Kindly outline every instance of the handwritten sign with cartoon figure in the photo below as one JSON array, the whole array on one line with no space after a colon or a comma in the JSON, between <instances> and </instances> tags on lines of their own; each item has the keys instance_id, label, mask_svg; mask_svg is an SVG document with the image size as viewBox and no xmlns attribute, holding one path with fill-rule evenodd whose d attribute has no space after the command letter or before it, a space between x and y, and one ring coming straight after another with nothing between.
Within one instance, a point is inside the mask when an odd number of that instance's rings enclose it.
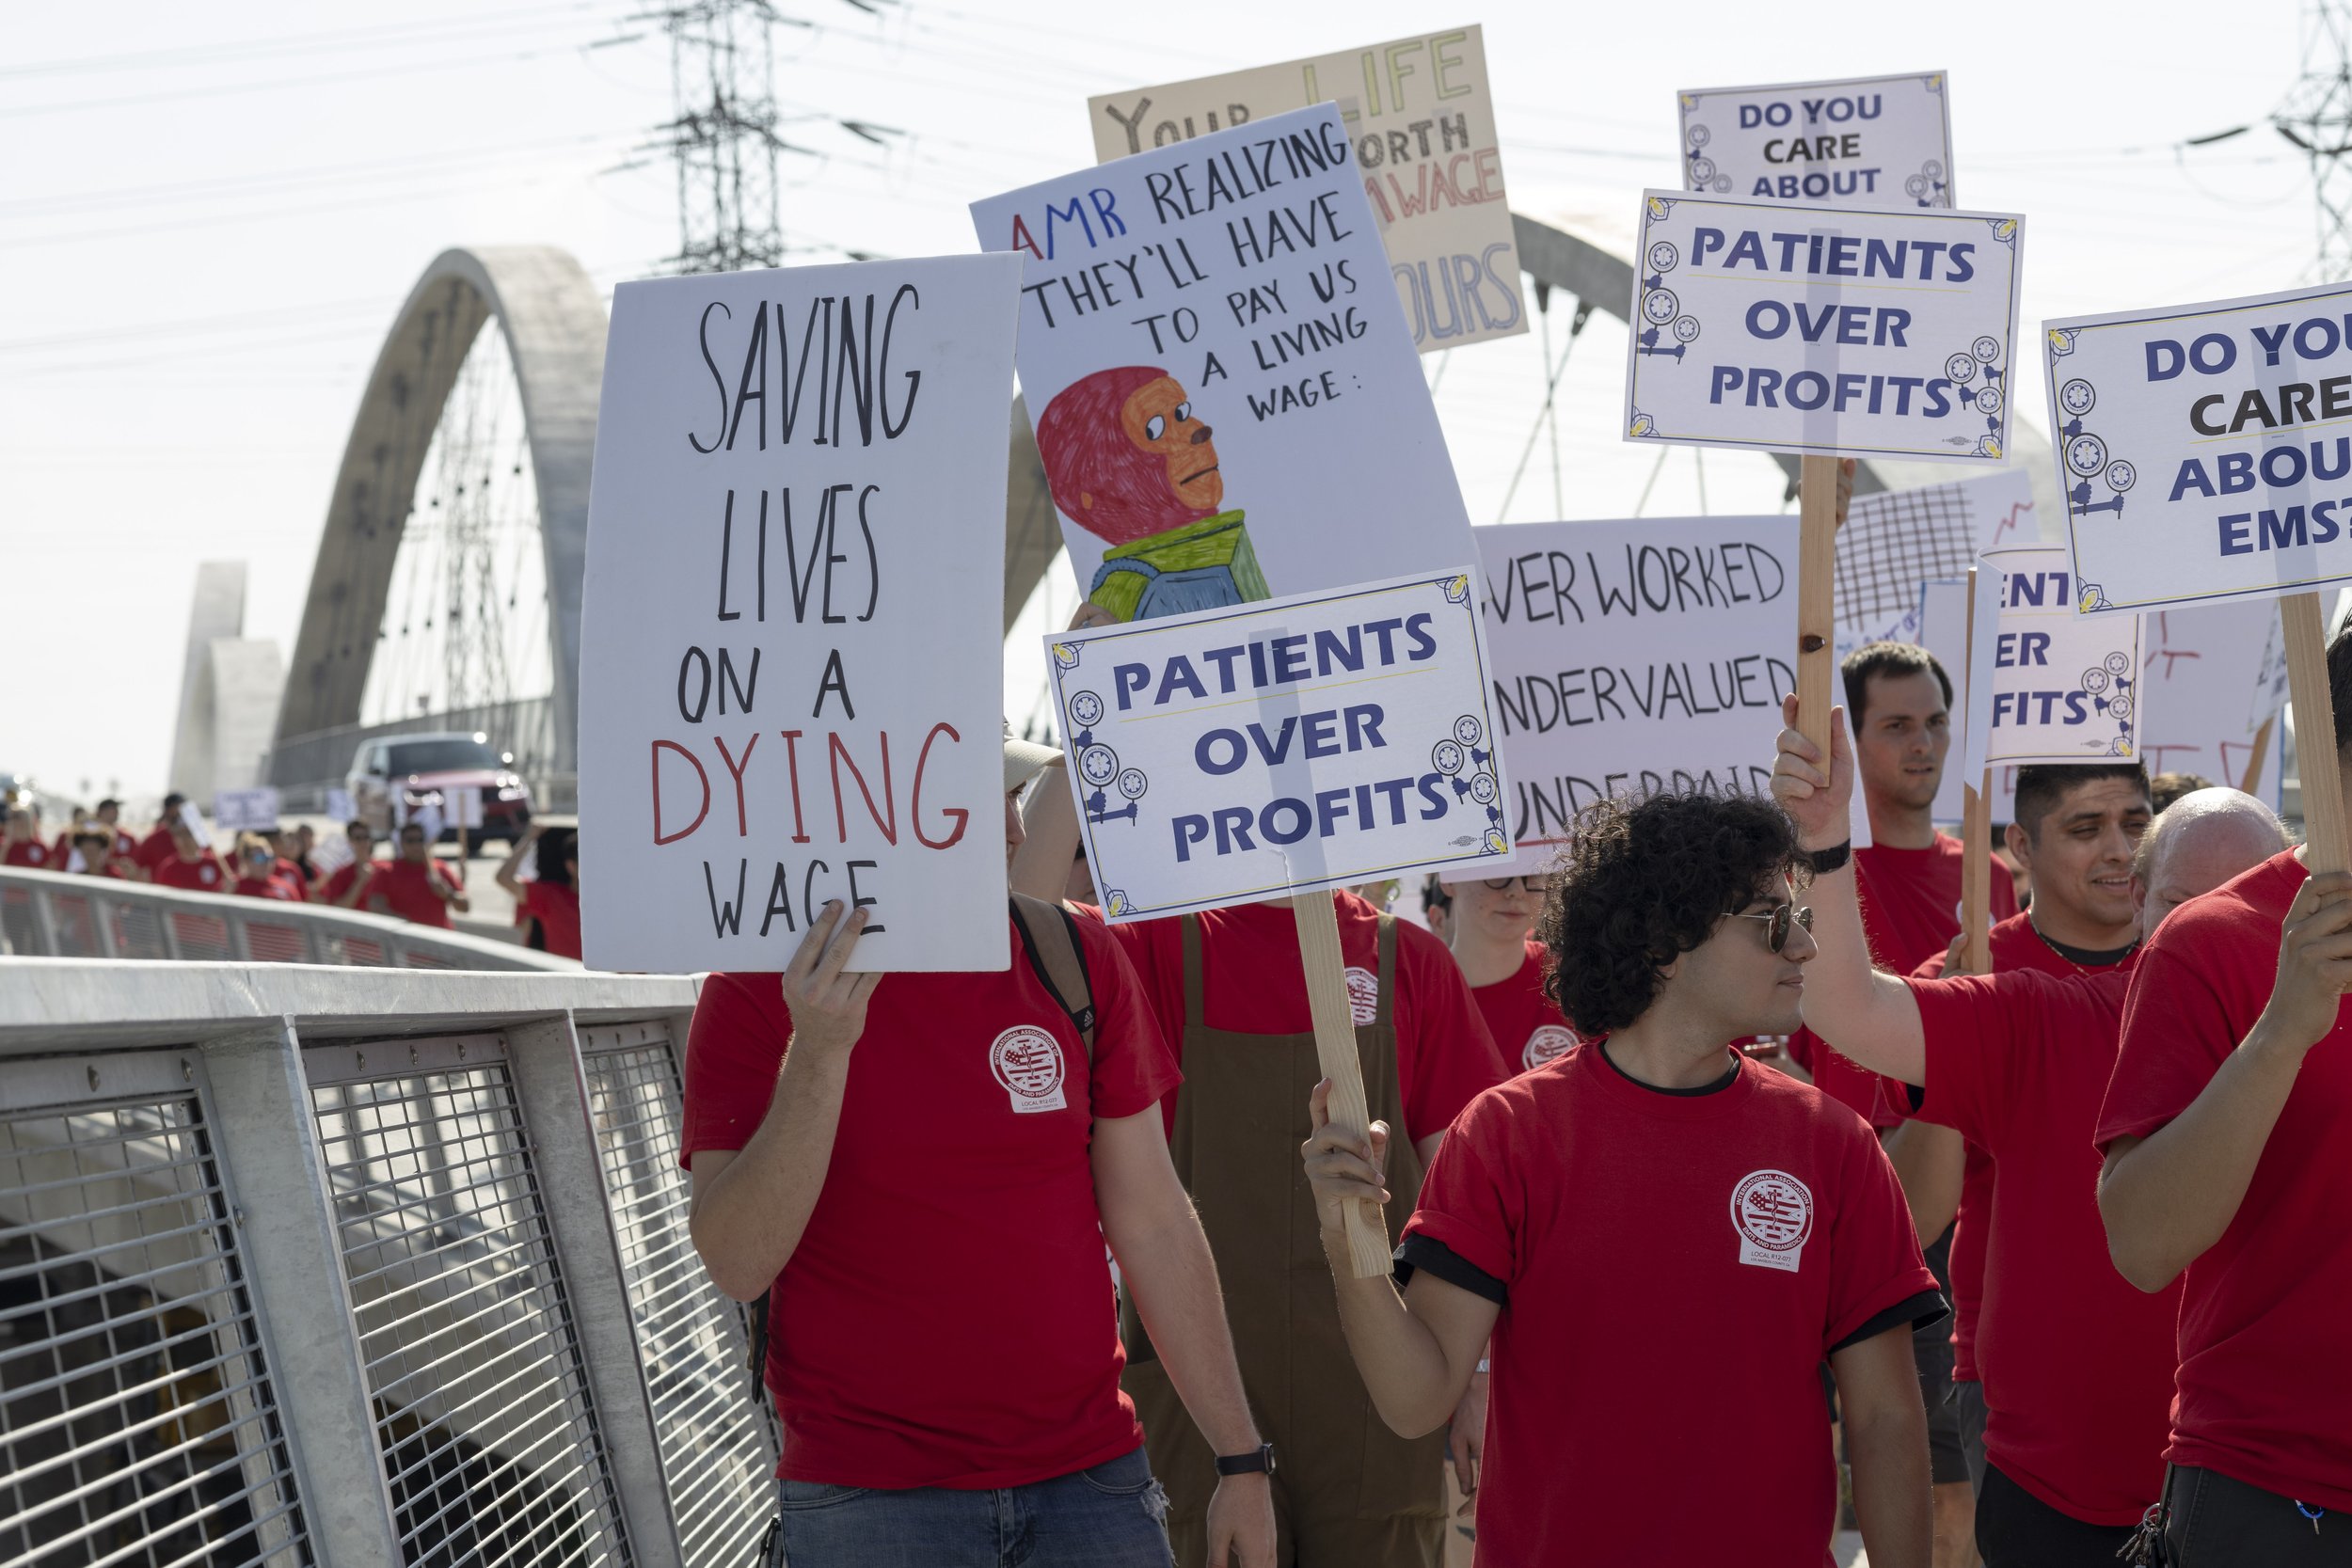
<instances>
[{"instance_id":1,"label":"handwritten sign with cartoon figure","mask_svg":"<svg viewBox=\"0 0 2352 1568\"><path fill-rule=\"evenodd\" d=\"M1018 356L1021 383L1077 581L1094 604L1120 621L1185 613L1450 567L1475 556L1458 487L1343 123L1330 104L1263 118L974 204L982 246L1025 257Z\"/></svg>"}]
</instances>

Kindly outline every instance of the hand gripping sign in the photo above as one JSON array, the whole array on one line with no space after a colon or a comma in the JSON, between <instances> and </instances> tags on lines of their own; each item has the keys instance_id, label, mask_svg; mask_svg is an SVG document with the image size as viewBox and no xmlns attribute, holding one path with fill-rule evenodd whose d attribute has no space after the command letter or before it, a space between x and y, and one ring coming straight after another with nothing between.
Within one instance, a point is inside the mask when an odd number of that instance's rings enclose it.
<instances>
[{"instance_id":1,"label":"hand gripping sign","mask_svg":"<svg viewBox=\"0 0 2352 1568\"><path fill-rule=\"evenodd\" d=\"M1947 77L1940 71L1809 84L1685 90L1677 94L1687 189L1765 200L1831 202L1837 205L1902 210L1954 207Z\"/></svg>"}]
</instances>

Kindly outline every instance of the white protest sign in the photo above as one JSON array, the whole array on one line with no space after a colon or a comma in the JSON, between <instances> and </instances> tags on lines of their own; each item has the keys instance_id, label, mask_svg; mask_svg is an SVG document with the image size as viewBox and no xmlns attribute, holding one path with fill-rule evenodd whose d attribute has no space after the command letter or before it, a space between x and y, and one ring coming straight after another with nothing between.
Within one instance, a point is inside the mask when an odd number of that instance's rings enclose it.
<instances>
[{"instance_id":1,"label":"white protest sign","mask_svg":"<svg viewBox=\"0 0 2352 1568\"><path fill-rule=\"evenodd\" d=\"M2074 613L2074 585L2063 546L2010 547L1984 553L1979 564L1963 782L1979 777L1986 766L2128 760L2137 756L2140 721L2140 628L2137 617L2088 620Z\"/></svg>"},{"instance_id":2,"label":"white protest sign","mask_svg":"<svg viewBox=\"0 0 2352 1568\"><path fill-rule=\"evenodd\" d=\"M1947 76L1941 71L1804 84L1684 90L1677 95L1687 189L1780 201L1826 201L1836 205L1893 209L1954 207Z\"/></svg>"},{"instance_id":3,"label":"white protest sign","mask_svg":"<svg viewBox=\"0 0 2352 1568\"><path fill-rule=\"evenodd\" d=\"M1652 191L1644 196L1624 425L1626 438L1821 454L1997 463L2006 447L2022 221L2012 215L1943 211L1883 212Z\"/></svg>"},{"instance_id":4,"label":"white protest sign","mask_svg":"<svg viewBox=\"0 0 2352 1568\"><path fill-rule=\"evenodd\" d=\"M615 293L595 458L581 647L580 791L585 958L593 967L647 971L782 970L829 900L868 911L852 967L862 970L996 971L1009 961L1001 813L1001 597L1007 450L998 412L1009 401L1019 279L1016 258L976 256L688 277L622 284Z\"/></svg>"},{"instance_id":5,"label":"white protest sign","mask_svg":"<svg viewBox=\"0 0 2352 1568\"><path fill-rule=\"evenodd\" d=\"M1916 618L1923 583L1963 578L1981 550L2040 541L2030 482L2022 469L2003 468L1950 482L1855 497L1836 538L1836 601L1839 624L1840 658L1857 642L1882 639L1917 643Z\"/></svg>"},{"instance_id":6,"label":"white protest sign","mask_svg":"<svg viewBox=\"0 0 2352 1568\"><path fill-rule=\"evenodd\" d=\"M483 820L483 803L479 787L460 786L442 792L444 810L449 826L471 830L481 827Z\"/></svg>"},{"instance_id":7,"label":"white protest sign","mask_svg":"<svg viewBox=\"0 0 2352 1568\"><path fill-rule=\"evenodd\" d=\"M1945 670L1954 688L1950 706L1950 741L1931 816L1938 823L1958 824L1963 821L1963 787L1970 782L1965 768L1969 696L1967 582L1964 577L1931 580L1921 584L1918 609L1911 620L1912 633L1900 639L1926 648ZM1994 768L1994 821L2003 821L2000 778L2014 769Z\"/></svg>"},{"instance_id":8,"label":"white protest sign","mask_svg":"<svg viewBox=\"0 0 2352 1568\"><path fill-rule=\"evenodd\" d=\"M427 797L412 810L402 798L396 795L393 803L393 825L396 837L400 829L411 824L417 825L421 831L428 845L437 844L448 824L438 796Z\"/></svg>"},{"instance_id":9,"label":"white protest sign","mask_svg":"<svg viewBox=\"0 0 2352 1568\"><path fill-rule=\"evenodd\" d=\"M214 817L222 832L273 831L278 827L280 803L279 791L273 787L263 786L250 789L217 791L215 798Z\"/></svg>"},{"instance_id":10,"label":"white protest sign","mask_svg":"<svg viewBox=\"0 0 2352 1568\"><path fill-rule=\"evenodd\" d=\"M1019 348L1020 379L1077 582L1093 602L1120 621L1229 606L1456 566L1473 556L1468 519L1410 334L1387 277L1387 262L1338 111L1324 104L1123 159L973 205L981 245L1025 258Z\"/></svg>"},{"instance_id":11,"label":"white protest sign","mask_svg":"<svg viewBox=\"0 0 2352 1568\"><path fill-rule=\"evenodd\" d=\"M355 803L349 791L342 787L330 787L326 791L325 805L326 815L337 823L347 823L355 818L358 815Z\"/></svg>"},{"instance_id":12,"label":"white protest sign","mask_svg":"<svg viewBox=\"0 0 2352 1568\"><path fill-rule=\"evenodd\" d=\"M2142 615L2145 663L2142 682L2149 712L2141 752L2151 774L2184 770L2235 788L2241 785L2256 754L2257 735L2286 699L2282 658L2278 658L2280 616L2275 601L2249 600ZM2263 768L2256 792L2270 800L2276 795L2281 738L2275 731L2263 746Z\"/></svg>"},{"instance_id":13,"label":"white protest sign","mask_svg":"<svg viewBox=\"0 0 2352 1568\"><path fill-rule=\"evenodd\" d=\"M1528 331L1513 224L1507 202L1481 28L1473 25L1294 61L1091 98L1089 104L1098 158L1105 162L1336 100L1353 145L1369 203L1383 230L1388 260L1417 345L1428 352Z\"/></svg>"},{"instance_id":14,"label":"white protest sign","mask_svg":"<svg viewBox=\"0 0 2352 1568\"><path fill-rule=\"evenodd\" d=\"M1769 798L1771 759L1756 752L1756 736L1775 728L1781 701L1793 688L1798 520L1792 515L1517 524L1475 528L1488 585L1485 612L1500 743L1514 794L1508 822L1520 861L1536 864L1567 843L1576 815L1606 796L1666 788Z\"/></svg>"},{"instance_id":15,"label":"white protest sign","mask_svg":"<svg viewBox=\"0 0 2352 1568\"><path fill-rule=\"evenodd\" d=\"M179 819L182 825L200 841L208 839L208 832L203 816L193 801L183 801L179 809Z\"/></svg>"},{"instance_id":16,"label":"white protest sign","mask_svg":"<svg viewBox=\"0 0 2352 1568\"><path fill-rule=\"evenodd\" d=\"M311 864L323 878L353 863L356 857L347 836L337 832L320 837L310 854Z\"/></svg>"},{"instance_id":17,"label":"white protest sign","mask_svg":"<svg viewBox=\"0 0 2352 1568\"><path fill-rule=\"evenodd\" d=\"M1404 578L1047 638L1048 663L1090 868L1107 917L1116 922L1210 909L1436 869L1503 862L1511 854L1472 567L1439 576Z\"/></svg>"},{"instance_id":18,"label":"white protest sign","mask_svg":"<svg viewBox=\"0 0 2352 1568\"><path fill-rule=\"evenodd\" d=\"M2043 333L2054 440L2083 613L2126 612L2297 592L2352 580L2352 514L2340 483L2352 473L2352 437L2341 429L2352 411L2352 289L2335 285L2173 309L2048 321Z\"/></svg>"}]
</instances>

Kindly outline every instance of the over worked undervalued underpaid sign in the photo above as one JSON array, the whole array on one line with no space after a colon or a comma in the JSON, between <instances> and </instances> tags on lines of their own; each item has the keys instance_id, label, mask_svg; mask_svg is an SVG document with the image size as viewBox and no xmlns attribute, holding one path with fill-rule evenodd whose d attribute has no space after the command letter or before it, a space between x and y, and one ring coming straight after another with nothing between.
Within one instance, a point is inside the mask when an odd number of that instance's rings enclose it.
<instances>
[{"instance_id":1,"label":"over worked undervalued underpaid sign","mask_svg":"<svg viewBox=\"0 0 2352 1568\"><path fill-rule=\"evenodd\" d=\"M2081 613L2105 614L2294 593L2352 580L2352 287L2340 285L2171 309L2048 321L2043 334L2056 449Z\"/></svg>"},{"instance_id":2,"label":"over worked undervalued underpaid sign","mask_svg":"<svg viewBox=\"0 0 2352 1568\"><path fill-rule=\"evenodd\" d=\"M1420 576L1047 638L1048 664L1092 876L1112 921L1144 919L1507 858L1511 850L1473 569L1468 565L1440 576Z\"/></svg>"},{"instance_id":3,"label":"over worked undervalued underpaid sign","mask_svg":"<svg viewBox=\"0 0 2352 1568\"><path fill-rule=\"evenodd\" d=\"M1623 428L1628 438L1822 454L1998 463L2006 450L2023 221L2012 215L1945 211L1879 212L1657 191L1645 193Z\"/></svg>"}]
</instances>

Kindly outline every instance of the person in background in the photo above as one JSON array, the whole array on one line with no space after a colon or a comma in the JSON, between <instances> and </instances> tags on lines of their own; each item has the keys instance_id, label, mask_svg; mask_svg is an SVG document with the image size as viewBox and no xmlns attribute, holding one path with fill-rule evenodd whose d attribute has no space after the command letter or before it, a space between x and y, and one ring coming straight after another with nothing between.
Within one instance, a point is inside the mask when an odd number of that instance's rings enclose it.
<instances>
[{"instance_id":1,"label":"person in background","mask_svg":"<svg viewBox=\"0 0 2352 1568\"><path fill-rule=\"evenodd\" d=\"M2032 893L2030 879L2023 864L2010 849L2007 843L2009 824L1996 822L1990 825L1993 853L2010 878L2014 897L2020 911L2030 906Z\"/></svg>"},{"instance_id":2,"label":"person in background","mask_svg":"<svg viewBox=\"0 0 2352 1568\"><path fill-rule=\"evenodd\" d=\"M157 868L175 855L177 843L173 829L186 801L185 795L175 792L166 795L155 828L136 846L134 857L138 865L158 880Z\"/></svg>"},{"instance_id":3,"label":"person in background","mask_svg":"<svg viewBox=\"0 0 2352 1568\"><path fill-rule=\"evenodd\" d=\"M237 895L292 902L306 901L288 863L281 858L270 838L259 832L247 831L238 834L233 850L237 875L230 891Z\"/></svg>"},{"instance_id":4,"label":"person in background","mask_svg":"<svg viewBox=\"0 0 2352 1568\"><path fill-rule=\"evenodd\" d=\"M110 797L102 800L95 808L94 815L97 821L112 831L115 836L114 856L126 860L135 855L138 846L137 840L120 826L121 801Z\"/></svg>"},{"instance_id":5,"label":"person in background","mask_svg":"<svg viewBox=\"0 0 2352 1568\"><path fill-rule=\"evenodd\" d=\"M577 831L570 828L548 829L543 822L532 821L494 876L498 885L513 897L517 913L538 922L542 941L537 945L550 954L576 958L581 958L580 911L578 888ZM534 878L527 882L518 876L526 856L532 857Z\"/></svg>"},{"instance_id":6,"label":"person in background","mask_svg":"<svg viewBox=\"0 0 2352 1568\"><path fill-rule=\"evenodd\" d=\"M2192 792L2214 787L2213 782L2194 773L2185 771L2168 771L2154 776L2150 782L2150 793L2153 811L2162 813L2175 800Z\"/></svg>"},{"instance_id":7,"label":"person in background","mask_svg":"<svg viewBox=\"0 0 2352 1568\"><path fill-rule=\"evenodd\" d=\"M346 838L353 856L351 861L326 877L317 895L318 900L341 908L356 908L364 895L365 885L373 869L373 839L372 828L365 820L356 818L346 824Z\"/></svg>"},{"instance_id":8,"label":"person in background","mask_svg":"<svg viewBox=\"0 0 2352 1568\"><path fill-rule=\"evenodd\" d=\"M65 858L40 841L39 821L30 809L21 806L8 808L6 820L5 854L0 854L0 863L13 868L62 872L65 868Z\"/></svg>"},{"instance_id":9,"label":"person in background","mask_svg":"<svg viewBox=\"0 0 2352 1568\"><path fill-rule=\"evenodd\" d=\"M2182 1289L2164 1505L2166 1544L2174 1568L2340 1568L2352 1562L2352 1361L2339 1352L2352 1275L2352 1024L2343 1001L2352 985L2352 875L2308 873L2301 850L2289 849L2171 912L2143 950L2123 1016L2121 1050L2093 1136L2105 1158L2097 1196L2115 1268L2144 1292ZM2352 773L2352 634L2339 631L2326 654L2337 754L2302 753L2304 779L2332 760L2341 780ZM2152 899L2177 892L2160 867Z\"/></svg>"},{"instance_id":10,"label":"person in background","mask_svg":"<svg viewBox=\"0 0 2352 1568\"><path fill-rule=\"evenodd\" d=\"M1433 872L1425 876L1420 894L1424 927L1442 942L1450 942L1449 925L1452 913L1452 900L1438 874Z\"/></svg>"},{"instance_id":11,"label":"person in background","mask_svg":"<svg viewBox=\"0 0 2352 1568\"><path fill-rule=\"evenodd\" d=\"M294 900L308 902L311 896L312 876L301 858L303 852L294 830L281 828L270 832L259 835L271 849L274 863L273 875L284 880L294 892Z\"/></svg>"},{"instance_id":12,"label":"person in background","mask_svg":"<svg viewBox=\"0 0 2352 1568\"><path fill-rule=\"evenodd\" d=\"M1535 873L1499 879L1468 879L1439 883L1449 907L1448 944L1509 1070L1518 1071L1538 1067L1578 1044L1580 1038L1545 989L1545 968L1549 951L1531 934L1551 882L1549 874Z\"/></svg>"},{"instance_id":13,"label":"person in background","mask_svg":"<svg viewBox=\"0 0 2352 1568\"><path fill-rule=\"evenodd\" d=\"M1549 894L1539 931L1553 958L1548 990L1590 1043L1479 1095L1446 1133L1398 1249L1395 1277L1355 1278L1341 1224L1347 1203L1391 1198L1391 1130L1353 1138L1327 1125L1328 1081L1315 1086L1303 1157L1347 1343L1384 1423L1403 1433L1440 1425L1492 1344L1491 1415L1477 1518L1481 1560L1503 1568L1535 1565L1823 1564L1839 1501L1817 1370L1828 1361L1844 1403L1855 1510L1872 1568L1927 1568L1931 1532L1927 1440L1909 1339L1944 1312L1887 1159L1865 1123L1812 1088L1750 1063L1732 1041L1795 1029L1812 941L1790 890L1823 861L1807 859L1779 807L1755 798L1661 793L1638 801L1609 798L1583 815Z\"/></svg>"},{"instance_id":14,"label":"person in background","mask_svg":"<svg viewBox=\"0 0 2352 1568\"><path fill-rule=\"evenodd\" d=\"M81 857L80 870L82 874L125 880L138 880L135 869L115 853L121 837L106 823L92 821L79 830L74 840L74 847Z\"/></svg>"},{"instance_id":15,"label":"person in background","mask_svg":"<svg viewBox=\"0 0 2352 1568\"><path fill-rule=\"evenodd\" d=\"M291 863L308 898L313 896L321 879L312 856L316 844L316 832L307 823L301 823L278 834L278 847L280 857Z\"/></svg>"},{"instance_id":16,"label":"person in background","mask_svg":"<svg viewBox=\"0 0 2352 1568\"><path fill-rule=\"evenodd\" d=\"M423 825L409 821L399 830L397 858L373 865L360 895L360 904L374 912L392 915L414 923L452 929L452 912L469 913L470 904L458 874L445 863L433 859Z\"/></svg>"},{"instance_id":17,"label":"person in background","mask_svg":"<svg viewBox=\"0 0 2352 1568\"><path fill-rule=\"evenodd\" d=\"M75 839L89 816L84 808L77 805L70 809L68 820L53 847L52 863L56 870L68 870L73 852Z\"/></svg>"},{"instance_id":18,"label":"person in background","mask_svg":"<svg viewBox=\"0 0 2352 1568\"><path fill-rule=\"evenodd\" d=\"M227 893L233 879L214 849L175 811L165 823L174 847L171 856L155 866L150 875L156 885L188 891L211 893Z\"/></svg>"}]
</instances>

